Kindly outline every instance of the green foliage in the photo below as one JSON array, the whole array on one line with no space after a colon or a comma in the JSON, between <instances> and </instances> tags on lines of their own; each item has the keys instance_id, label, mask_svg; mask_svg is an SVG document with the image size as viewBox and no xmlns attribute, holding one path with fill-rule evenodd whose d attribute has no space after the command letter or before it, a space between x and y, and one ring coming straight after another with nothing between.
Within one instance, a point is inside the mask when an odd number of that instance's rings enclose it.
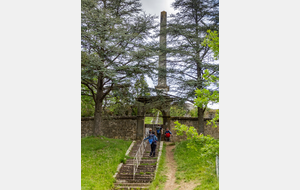
<instances>
[{"instance_id":1,"label":"green foliage","mask_svg":"<svg viewBox=\"0 0 300 190\"><path fill-rule=\"evenodd\" d=\"M124 156L127 150L131 143L131 141L127 141L116 139L111 139L103 137L87 137L81 139L81 189L86 190L95 189L99 190L103 190L112 189L114 181L113 175L115 174L118 165L122 160L125 162Z\"/></svg>"},{"instance_id":2,"label":"green foliage","mask_svg":"<svg viewBox=\"0 0 300 190\"><path fill-rule=\"evenodd\" d=\"M153 108L152 107L151 112L156 118L157 114L158 113L159 113L159 117L162 117L163 116L161 111L159 109Z\"/></svg>"},{"instance_id":3,"label":"green foliage","mask_svg":"<svg viewBox=\"0 0 300 190\"><path fill-rule=\"evenodd\" d=\"M207 89L196 89L195 92L197 98L195 99L194 100L196 106L201 108L206 107L207 107L208 103L218 103L219 101L219 90L211 91ZM219 85L219 77L212 75L210 75L208 70L205 70L203 77L207 80L206 81L205 85L208 86L212 84L215 84L217 87L218 89ZM217 127L216 123L219 119L219 110L217 110L217 111L214 118L206 123L208 125L212 124L213 127Z\"/></svg>"},{"instance_id":4,"label":"green foliage","mask_svg":"<svg viewBox=\"0 0 300 190\"><path fill-rule=\"evenodd\" d=\"M202 183L198 186L194 189L201 190L219 190L219 184L215 169L215 157L213 156L210 157L208 153L207 156L203 156L201 150L206 145L204 144L213 145L217 143L210 139L207 139L202 141L197 141L195 146L198 151L188 148L190 141L182 141L176 145L174 153L174 158L177 164L176 179L177 183L178 182L182 181L180 180L189 181L191 180Z\"/></svg>"},{"instance_id":5,"label":"green foliage","mask_svg":"<svg viewBox=\"0 0 300 190\"><path fill-rule=\"evenodd\" d=\"M169 75L168 83L176 85L175 93L182 98L189 101L193 101L195 97L195 92L196 88L200 89L209 88L205 84L206 80L203 76L205 70L208 70L210 74L217 76L219 71L219 65L215 63L210 62L210 53L209 48L206 44L202 44L206 39L207 31L211 29L218 29L218 3L208 0L199 1L197 0L175 0L172 4L172 6L178 13L170 15L170 20L168 26L168 50L162 50L167 52L169 57L168 62L171 68L167 71Z\"/></svg>"},{"instance_id":6,"label":"green foliage","mask_svg":"<svg viewBox=\"0 0 300 190\"><path fill-rule=\"evenodd\" d=\"M84 91L84 95L81 95L81 117L90 117L94 115L95 107L94 109L95 103L92 96L91 95L89 91L85 85L81 85L81 89L83 93Z\"/></svg>"},{"instance_id":7,"label":"green foliage","mask_svg":"<svg viewBox=\"0 0 300 190\"><path fill-rule=\"evenodd\" d=\"M213 52L214 52L214 56L215 60L218 60L219 58L219 35L217 31L213 31L209 30L207 31L207 35L202 43L203 46L208 45Z\"/></svg>"},{"instance_id":8,"label":"green foliage","mask_svg":"<svg viewBox=\"0 0 300 190\"><path fill-rule=\"evenodd\" d=\"M194 101L197 106L200 107L206 104L207 106L208 101L215 103L219 103L219 92L215 90L212 94L204 90L200 90L198 89L194 92L196 92L197 97ZM216 31L212 31L208 30L207 32L208 34L202 44L203 45L208 45L214 53L214 57L216 60L219 59L219 39L218 32ZM213 75L209 75L209 74L208 70L205 70L205 72L203 76L207 81L206 85L208 86L209 85L213 83L218 87L219 87L219 82L218 84L219 79L218 77ZM211 125L211 123L213 127L217 127L216 123L219 119L219 110L217 110L215 116L212 120L207 121L207 125Z\"/></svg>"},{"instance_id":9,"label":"green foliage","mask_svg":"<svg viewBox=\"0 0 300 190\"><path fill-rule=\"evenodd\" d=\"M189 127L183 124L181 124L177 121L174 123L176 124L175 129L177 135L181 136L185 133L187 136L188 144L187 142L187 147L192 149L200 153L201 158L210 157L214 157L219 154L219 141L209 136L210 135L205 136L202 134L198 134L196 129L195 128L191 126Z\"/></svg>"},{"instance_id":10,"label":"green foliage","mask_svg":"<svg viewBox=\"0 0 300 190\"><path fill-rule=\"evenodd\" d=\"M176 147L174 155L176 161L178 165L176 176L176 180L201 180L201 185L196 188L200 190L215 189L219 189L219 183L215 171L215 163L216 155L219 155L219 140L213 138L208 135L206 137L202 134L199 135L194 127L189 127L185 125L180 124L179 122L175 122L176 125L175 128L177 135L181 135L186 134L188 139L179 143Z\"/></svg>"},{"instance_id":11,"label":"green foliage","mask_svg":"<svg viewBox=\"0 0 300 190\"><path fill-rule=\"evenodd\" d=\"M192 118L193 117L197 117L198 115L198 108L195 108L193 109L189 112Z\"/></svg>"},{"instance_id":12,"label":"green foliage","mask_svg":"<svg viewBox=\"0 0 300 190\"><path fill-rule=\"evenodd\" d=\"M170 116L175 117L181 117L185 116L185 115L187 112L187 110L180 106L171 106L170 111Z\"/></svg>"},{"instance_id":13,"label":"green foliage","mask_svg":"<svg viewBox=\"0 0 300 190\"><path fill-rule=\"evenodd\" d=\"M87 96L81 96L81 117L92 117L94 114L95 109L94 106L94 102L92 98Z\"/></svg>"},{"instance_id":14,"label":"green foliage","mask_svg":"<svg viewBox=\"0 0 300 190\"><path fill-rule=\"evenodd\" d=\"M197 89L195 92L197 97L194 101L196 106L202 108L207 106L209 102L218 103L219 101L219 95L218 91L213 91L212 93L207 89Z\"/></svg>"},{"instance_id":15,"label":"green foliage","mask_svg":"<svg viewBox=\"0 0 300 190\"><path fill-rule=\"evenodd\" d=\"M217 126L217 124L216 124L219 120L219 110L216 110L216 112L215 116L212 120L208 120L207 123L207 125L211 125L216 128Z\"/></svg>"},{"instance_id":16,"label":"green foliage","mask_svg":"<svg viewBox=\"0 0 300 190\"><path fill-rule=\"evenodd\" d=\"M131 112L132 114L133 97L134 91L145 86L143 79L144 75L152 76L156 67L156 59L151 58L157 54L153 48L157 45L150 41L152 37L150 31L158 26L155 24L154 17L149 15L144 14L141 10L141 3L138 1L93 0L81 0L81 82L86 88L82 91L82 95L91 96L95 102L95 125L102 125L101 121L102 113L110 112L112 114L122 115ZM105 106L113 106L114 103L119 105L107 110ZM141 90L136 94L147 94L146 90Z\"/></svg>"},{"instance_id":17,"label":"green foliage","mask_svg":"<svg viewBox=\"0 0 300 190\"><path fill-rule=\"evenodd\" d=\"M153 118L154 117L145 117L145 124L152 124L152 122L151 122Z\"/></svg>"},{"instance_id":18,"label":"green foliage","mask_svg":"<svg viewBox=\"0 0 300 190\"><path fill-rule=\"evenodd\" d=\"M163 190L165 185L166 179L167 181L167 176L165 174L167 173L166 160L166 147L164 143L161 156L159 162L156 175L154 180L151 184L149 188L149 190Z\"/></svg>"}]
</instances>

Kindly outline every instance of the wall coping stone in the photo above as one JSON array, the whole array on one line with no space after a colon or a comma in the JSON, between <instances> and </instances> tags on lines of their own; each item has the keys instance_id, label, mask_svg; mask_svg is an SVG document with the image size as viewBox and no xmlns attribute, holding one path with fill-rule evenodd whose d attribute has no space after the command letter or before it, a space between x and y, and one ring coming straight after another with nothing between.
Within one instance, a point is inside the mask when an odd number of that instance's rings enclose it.
<instances>
[{"instance_id":1,"label":"wall coping stone","mask_svg":"<svg viewBox=\"0 0 300 190\"><path fill-rule=\"evenodd\" d=\"M170 117L171 120L185 120L198 121L198 117ZM211 120L213 119L211 118L204 118L204 121Z\"/></svg>"},{"instance_id":2,"label":"wall coping stone","mask_svg":"<svg viewBox=\"0 0 300 190\"><path fill-rule=\"evenodd\" d=\"M94 120L94 117L81 117L81 121L83 121Z\"/></svg>"},{"instance_id":3,"label":"wall coping stone","mask_svg":"<svg viewBox=\"0 0 300 190\"><path fill-rule=\"evenodd\" d=\"M109 119L113 120L124 119L137 119L139 117L145 117L143 116L113 116L115 117L111 117L107 118L108 117L103 118L103 120L107 120ZM166 117L170 117L171 120L185 120L198 121L198 117L172 117L168 116ZM81 117L81 121L85 121L94 120L94 117ZM210 120L213 118L204 118L204 121Z\"/></svg>"},{"instance_id":4,"label":"wall coping stone","mask_svg":"<svg viewBox=\"0 0 300 190\"><path fill-rule=\"evenodd\" d=\"M112 117L104 117L101 119L106 120L112 120L127 119L137 119L137 116L116 116ZM94 117L81 117L81 121L95 120L94 119Z\"/></svg>"}]
</instances>

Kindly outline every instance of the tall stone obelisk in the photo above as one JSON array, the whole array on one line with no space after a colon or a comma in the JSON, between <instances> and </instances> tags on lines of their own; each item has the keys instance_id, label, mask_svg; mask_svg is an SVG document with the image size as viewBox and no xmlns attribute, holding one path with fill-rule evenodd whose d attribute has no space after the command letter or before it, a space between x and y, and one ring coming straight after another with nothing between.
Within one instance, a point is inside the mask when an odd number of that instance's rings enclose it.
<instances>
[{"instance_id":1,"label":"tall stone obelisk","mask_svg":"<svg viewBox=\"0 0 300 190\"><path fill-rule=\"evenodd\" d=\"M162 49L159 56L159 64L158 81L158 85L154 88L161 90L165 91L163 92L168 92L169 90L169 88L166 83L166 52L164 51L166 48L166 38L167 34L166 34L167 16L167 12L163 11L161 12L160 31L160 48Z\"/></svg>"}]
</instances>

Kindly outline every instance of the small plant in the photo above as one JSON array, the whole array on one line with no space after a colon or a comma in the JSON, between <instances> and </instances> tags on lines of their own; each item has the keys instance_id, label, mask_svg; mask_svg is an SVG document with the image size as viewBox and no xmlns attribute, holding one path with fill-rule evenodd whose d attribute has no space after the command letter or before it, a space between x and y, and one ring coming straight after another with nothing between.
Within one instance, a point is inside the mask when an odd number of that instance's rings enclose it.
<instances>
[{"instance_id":1,"label":"small plant","mask_svg":"<svg viewBox=\"0 0 300 190\"><path fill-rule=\"evenodd\" d=\"M141 175L145 174L143 173L145 172L140 172Z\"/></svg>"},{"instance_id":2,"label":"small plant","mask_svg":"<svg viewBox=\"0 0 300 190\"><path fill-rule=\"evenodd\" d=\"M125 158L121 158L120 161L120 163L126 164L127 159Z\"/></svg>"}]
</instances>

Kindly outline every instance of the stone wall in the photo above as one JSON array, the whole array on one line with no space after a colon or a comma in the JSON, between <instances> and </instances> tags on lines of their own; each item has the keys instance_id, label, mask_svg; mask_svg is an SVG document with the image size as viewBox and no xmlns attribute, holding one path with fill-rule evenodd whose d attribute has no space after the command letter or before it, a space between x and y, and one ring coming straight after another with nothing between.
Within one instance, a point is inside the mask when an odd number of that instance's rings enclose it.
<instances>
[{"instance_id":1,"label":"stone wall","mask_svg":"<svg viewBox=\"0 0 300 190\"><path fill-rule=\"evenodd\" d=\"M122 139L127 140L135 140L136 138L137 122L137 117L131 116L127 116L129 117L114 117L103 119L103 127L100 134L108 138ZM91 136L92 134L92 127L94 120L93 116L92 118L81 118L81 137Z\"/></svg>"},{"instance_id":2,"label":"stone wall","mask_svg":"<svg viewBox=\"0 0 300 190\"><path fill-rule=\"evenodd\" d=\"M83 117L85 118L81 118L81 139L82 137L91 136L93 134L92 129L93 124L94 122L94 118L92 117Z\"/></svg>"},{"instance_id":3,"label":"stone wall","mask_svg":"<svg viewBox=\"0 0 300 190\"><path fill-rule=\"evenodd\" d=\"M137 117L133 116L125 116L123 117L114 117L103 119L103 127L101 131L101 135L110 138L121 139L132 140L136 140L137 128ZM198 125L198 118L186 117L171 117L170 120L171 121L170 125L170 129L173 134L170 141L180 141L187 138L184 136L176 136L176 132L174 129L175 125L174 122L179 120L179 123L184 124L188 126L194 126L194 127ZM92 136L92 128L94 120L93 116L88 118L81 118L81 137ZM204 126L204 134L209 135L219 140L219 125L217 128L213 128L210 126ZM153 124L146 124L144 128L152 128ZM205 122L209 119L205 119ZM156 124L154 128L158 125Z\"/></svg>"}]
</instances>

